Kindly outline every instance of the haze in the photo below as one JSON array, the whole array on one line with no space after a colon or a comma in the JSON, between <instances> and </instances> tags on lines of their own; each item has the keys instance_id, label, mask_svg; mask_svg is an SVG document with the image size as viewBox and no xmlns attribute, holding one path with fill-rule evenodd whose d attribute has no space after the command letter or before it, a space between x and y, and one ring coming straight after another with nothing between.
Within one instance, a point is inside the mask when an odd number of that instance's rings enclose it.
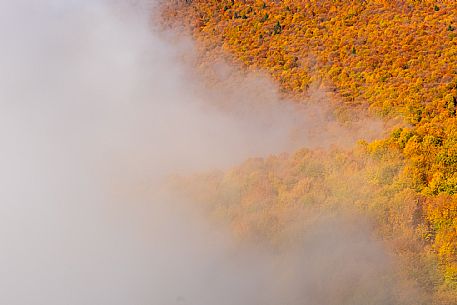
<instances>
[{"instance_id":1,"label":"haze","mask_svg":"<svg viewBox=\"0 0 457 305\"><path fill-rule=\"evenodd\" d=\"M161 186L164 178L173 173L183 174L234 165L250 157L289 151L303 145L318 145L315 140L295 136L298 129L315 128L324 130L329 122L310 110L280 100L274 85L264 76L249 76L236 93L228 83L223 91L207 89L189 70L182 55L192 58L192 42L187 40L171 43L166 34L157 32L151 19L155 4L147 1L3 1L0 5L0 169L0 303L9 305L112 304L274 305L285 304L390 304L390 287L377 281L389 268L388 259L379 243L344 222L332 222L331 229L322 229L319 225L294 248L280 254L266 252L255 245L238 245L223 226L215 227L206 222L204 213L183 207L180 196L167 193ZM355 282L359 287L360 294L352 298L345 296ZM319 144L328 145L335 143L324 136ZM335 139L351 133L337 131Z\"/></svg>"}]
</instances>

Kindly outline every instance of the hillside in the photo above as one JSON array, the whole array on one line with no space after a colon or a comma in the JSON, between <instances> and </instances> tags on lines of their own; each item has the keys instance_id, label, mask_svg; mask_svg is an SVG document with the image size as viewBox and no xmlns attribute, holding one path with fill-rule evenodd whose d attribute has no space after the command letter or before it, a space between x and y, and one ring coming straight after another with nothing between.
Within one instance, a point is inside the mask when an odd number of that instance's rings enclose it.
<instances>
[{"instance_id":1,"label":"hillside","mask_svg":"<svg viewBox=\"0 0 457 305\"><path fill-rule=\"evenodd\" d=\"M420 288L423 304L455 304L457 300L457 21L457 4L454 0L432 1L340 1L336 0L262 1L165 1L164 20L174 26L181 23L191 31L197 42L202 60L208 61L227 53L246 70L266 70L278 83L284 95L303 101L310 87L317 82L336 96L335 110L342 121L351 120L349 109L362 108L385 120L400 119L403 123L389 131L390 136L368 143L362 141L350 151L337 148L323 151L304 149L294 154L277 156L266 159L253 159L226 173L214 173L178 179L178 183L192 196L207 204L217 218L228 219L236 233L243 238L267 239L275 245L286 232L292 214L305 218L315 210L344 210L369 216L375 220L377 234L390 245L402 264L404 281L411 280Z\"/></svg>"}]
</instances>

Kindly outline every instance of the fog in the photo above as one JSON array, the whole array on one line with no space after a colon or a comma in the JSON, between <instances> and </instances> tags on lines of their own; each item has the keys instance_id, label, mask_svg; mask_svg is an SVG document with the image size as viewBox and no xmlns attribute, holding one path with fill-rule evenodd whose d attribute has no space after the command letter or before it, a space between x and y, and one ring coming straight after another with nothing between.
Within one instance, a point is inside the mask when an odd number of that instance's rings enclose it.
<instances>
[{"instance_id":1,"label":"fog","mask_svg":"<svg viewBox=\"0 0 457 305\"><path fill-rule=\"evenodd\" d=\"M255 245L241 245L233 240L228 229L206 222L204 213L180 203L186 200L161 188L163 179L174 173L184 174L216 168L226 168L253 156L262 156L292 150L301 146L328 146L342 140L352 144L354 135L323 113L325 95L317 94L314 102L321 106L302 106L281 100L275 86L266 76L259 74L242 76L235 82L226 73L235 73L230 66L214 66L220 78L219 85L210 88L192 70L193 42L189 39L170 39L171 33L158 33L151 18L156 3L144 1L63 0L23 1L0 1L0 245L0 304L17 305L95 304L100 305L186 304L199 305L391 304L391 287L385 281L390 269L389 259L381 244L372 238L368 225L349 225L346 221L322 220L290 249L280 253L269 252ZM310 137L310 131L319 132L319 137Z\"/></svg>"}]
</instances>

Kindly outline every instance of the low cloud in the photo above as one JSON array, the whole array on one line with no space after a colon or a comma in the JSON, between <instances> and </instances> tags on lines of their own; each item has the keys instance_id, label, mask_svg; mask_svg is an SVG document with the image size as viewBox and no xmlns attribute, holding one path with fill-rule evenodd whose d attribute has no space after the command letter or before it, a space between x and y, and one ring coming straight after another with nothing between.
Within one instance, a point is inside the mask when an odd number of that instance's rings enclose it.
<instances>
[{"instance_id":1,"label":"low cloud","mask_svg":"<svg viewBox=\"0 0 457 305\"><path fill-rule=\"evenodd\" d=\"M178 47L151 30L150 13L155 7L153 2L87 1L27 1L19 0L0 3L0 108L0 186L0 303L12 305L47 304L155 304L233 305L298 304L386 304L389 288L375 286L373 280L386 271L375 264L386 259L380 246L365 234L355 233L335 223L328 232L320 224L300 241L298 248L288 250L283 254L263 253L260 248L239 246L223 227L213 228L198 211L189 210L172 194L167 194L160 186L163 178L174 173L186 173L230 166L251 156L261 156L291 150L302 145L324 143L325 133L320 141L312 142L309 137L296 136L298 130L325 128L329 122L308 107L280 101L279 94L268 78L253 75L209 90L186 71L190 68L179 60L190 45ZM350 298L354 290L362 292Z\"/></svg>"}]
</instances>

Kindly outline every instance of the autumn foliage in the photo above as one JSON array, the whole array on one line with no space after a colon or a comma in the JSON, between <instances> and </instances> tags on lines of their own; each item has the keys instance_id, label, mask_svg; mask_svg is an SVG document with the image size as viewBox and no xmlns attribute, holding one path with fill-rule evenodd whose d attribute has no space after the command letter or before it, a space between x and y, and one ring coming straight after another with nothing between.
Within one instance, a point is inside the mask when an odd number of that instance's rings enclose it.
<instances>
[{"instance_id":1,"label":"autumn foliage","mask_svg":"<svg viewBox=\"0 0 457 305\"><path fill-rule=\"evenodd\" d=\"M179 22L190 29L198 42L202 57L209 60L223 53L231 54L236 62L248 69L268 71L281 87L283 93L301 99L313 83L320 83L337 96L340 109L362 107L384 119L399 119L404 123L390 131L390 136L372 143L361 143L351 152L336 150L323 152L303 150L293 155L251 160L229 172L204 175L182 184L192 186L192 195L212 205L215 213L231 219L234 231L246 236L267 235L271 240L280 235L290 215L331 206L355 209L376 219L378 234L390 243L404 263L406 276L415 279L426 295L426 304L457 304L457 1L383 0L286 0L282 1L232 0L209 0L165 1L164 20L169 23Z\"/></svg>"}]
</instances>

